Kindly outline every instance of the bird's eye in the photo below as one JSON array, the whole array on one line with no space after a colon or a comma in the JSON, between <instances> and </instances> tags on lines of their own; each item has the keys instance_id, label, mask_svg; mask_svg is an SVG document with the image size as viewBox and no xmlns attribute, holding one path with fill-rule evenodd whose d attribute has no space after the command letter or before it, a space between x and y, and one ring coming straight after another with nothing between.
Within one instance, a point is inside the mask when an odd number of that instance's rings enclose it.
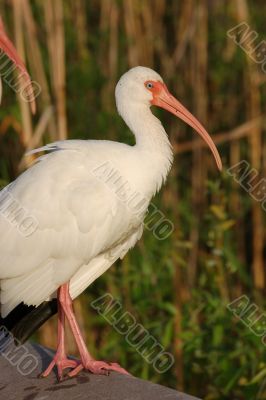
<instances>
[{"instance_id":1,"label":"bird's eye","mask_svg":"<svg viewBox=\"0 0 266 400\"><path fill-rule=\"evenodd\" d=\"M147 82L146 85L147 90L148 89L152 89L154 86L152 82Z\"/></svg>"}]
</instances>

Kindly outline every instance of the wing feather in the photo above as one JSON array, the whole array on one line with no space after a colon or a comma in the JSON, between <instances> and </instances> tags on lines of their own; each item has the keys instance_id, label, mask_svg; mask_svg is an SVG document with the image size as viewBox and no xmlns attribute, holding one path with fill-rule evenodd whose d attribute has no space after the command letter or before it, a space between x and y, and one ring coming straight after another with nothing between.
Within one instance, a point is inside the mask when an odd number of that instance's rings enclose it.
<instances>
[{"instance_id":1,"label":"wing feather","mask_svg":"<svg viewBox=\"0 0 266 400\"><path fill-rule=\"evenodd\" d=\"M92 141L88 146L82 141L65 141L45 146L35 151L48 151L49 153L40 157L37 162L0 193L0 265L1 313L5 316L18 304L22 301L29 305L37 305L51 296L59 286L76 276L73 282L73 293L77 293L101 274L119 257L131 247L131 241L140 225L140 221L131 222L132 217L127 207L109 187L92 173L99 163L110 159L111 153L115 164L117 157L117 152L121 153L121 148L116 149L117 143L102 147ZM111 247L117 248L117 255L112 258L105 258ZM24 218L34 220L36 225L27 228Z\"/></svg>"}]
</instances>

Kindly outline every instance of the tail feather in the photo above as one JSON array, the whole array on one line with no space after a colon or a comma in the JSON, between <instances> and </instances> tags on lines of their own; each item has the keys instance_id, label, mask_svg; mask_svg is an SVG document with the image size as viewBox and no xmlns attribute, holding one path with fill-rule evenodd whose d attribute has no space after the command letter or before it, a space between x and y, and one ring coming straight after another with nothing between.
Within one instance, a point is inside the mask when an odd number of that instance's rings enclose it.
<instances>
[{"instance_id":1,"label":"tail feather","mask_svg":"<svg viewBox=\"0 0 266 400\"><path fill-rule=\"evenodd\" d=\"M30 336L52 316L57 313L57 299L52 299L54 300L44 302L37 307L32 306L28 306L22 303L21 303L13 310L9 314L6 318L0 318L0 327L5 326L7 330L11 332L16 339L17 339L19 344L23 344Z\"/></svg>"}]
</instances>

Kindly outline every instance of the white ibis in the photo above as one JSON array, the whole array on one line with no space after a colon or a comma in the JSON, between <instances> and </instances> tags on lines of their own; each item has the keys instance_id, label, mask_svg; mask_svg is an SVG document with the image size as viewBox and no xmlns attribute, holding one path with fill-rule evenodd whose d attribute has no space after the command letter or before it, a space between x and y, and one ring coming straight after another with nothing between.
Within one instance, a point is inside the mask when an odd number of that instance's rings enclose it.
<instances>
[{"instance_id":1,"label":"white ibis","mask_svg":"<svg viewBox=\"0 0 266 400\"><path fill-rule=\"evenodd\" d=\"M200 134L208 144L221 171L222 165L220 157L212 139L197 119L171 95L159 74L149 68L138 66L125 73L117 84L115 92L117 108L119 113L135 136L136 144L132 146L114 141L98 140L75 140L59 141L35 150L35 152L46 152L37 162L0 193L1 210L11 196L37 223L30 235L22 235L19 228L19 213L11 220L5 215L0 215L1 254L0 267L1 291L1 313L4 318L20 303L37 306L43 302L57 296L58 302L58 341L57 350L52 362L42 375L47 376L55 365L60 380L65 368L73 368L68 376L74 376L83 368L97 374L107 373L111 370L127 373L118 364L95 360L88 351L73 312L72 301L119 258L124 256L127 251L134 246L142 234L144 216L151 198L161 187L170 169L173 159L172 149L166 133L160 122L150 111L151 104L167 110L187 123ZM131 190L124 190L123 199L98 172L102 168L106 170L106 165L118 172ZM64 342L64 332L65 316L69 323L82 359L78 362L67 359ZM134 212L128 205L126 200L133 191L140 193L147 203L141 214Z\"/></svg>"}]
</instances>

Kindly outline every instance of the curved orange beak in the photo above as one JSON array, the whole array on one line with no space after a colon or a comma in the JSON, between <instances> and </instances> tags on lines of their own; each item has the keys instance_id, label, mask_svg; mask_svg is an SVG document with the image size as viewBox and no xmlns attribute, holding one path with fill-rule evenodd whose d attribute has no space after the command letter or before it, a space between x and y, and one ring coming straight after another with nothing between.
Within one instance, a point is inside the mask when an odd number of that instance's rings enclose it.
<instances>
[{"instance_id":1,"label":"curved orange beak","mask_svg":"<svg viewBox=\"0 0 266 400\"><path fill-rule=\"evenodd\" d=\"M27 92L27 96L30 101L30 104L32 112L35 113L36 109L36 105L34 95L33 88L31 83L31 79L22 60L18 54L17 51L12 43L7 36L4 27L3 22L1 16L0 18L0 49L2 49L8 57L16 66L20 73L19 75L21 76L25 83L25 89Z\"/></svg>"},{"instance_id":2,"label":"curved orange beak","mask_svg":"<svg viewBox=\"0 0 266 400\"><path fill-rule=\"evenodd\" d=\"M165 109L173 114L178 117L189 125L195 130L199 133L199 134L205 141L208 145L214 156L218 169L222 171L222 164L220 156L216 147L213 141L208 133L198 120L178 101L175 97L170 94L165 84L160 82L152 82L153 86L150 90L153 95L153 99L151 102L152 105L155 105Z\"/></svg>"}]
</instances>

